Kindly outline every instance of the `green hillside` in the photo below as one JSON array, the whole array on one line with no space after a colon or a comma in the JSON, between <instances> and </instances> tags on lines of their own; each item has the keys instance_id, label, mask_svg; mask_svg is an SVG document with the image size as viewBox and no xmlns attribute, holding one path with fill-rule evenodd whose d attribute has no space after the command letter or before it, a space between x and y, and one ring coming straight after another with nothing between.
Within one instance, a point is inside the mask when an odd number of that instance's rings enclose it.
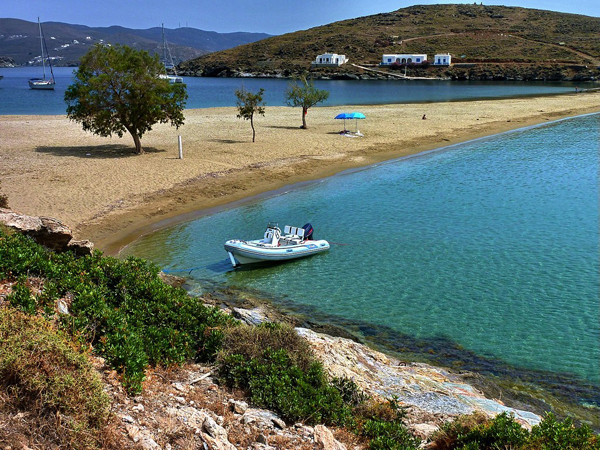
<instances>
[{"instance_id":1,"label":"green hillside","mask_svg":"<svg viewBox=\"0 0 600 450\"><path fill-rule=\"evenodd\" d=\"M335 72L361 73L350 64L366 65L379 63L383 53L426 53L431 61L435 53L451 53L454 63L464 63L518 65L551 65L563 67L579 66L594 69L600 66L600 18L516 7L476 5L429 5L408 7L392 12L357 18L270 38L224 51L208 54L181 64L181 69L189 75L210 76L235 76L245 72L268 76L285 76L310 69L310 63L317 55L328 51L346 55L350 61Z\"/></svg>"}]
</instances>

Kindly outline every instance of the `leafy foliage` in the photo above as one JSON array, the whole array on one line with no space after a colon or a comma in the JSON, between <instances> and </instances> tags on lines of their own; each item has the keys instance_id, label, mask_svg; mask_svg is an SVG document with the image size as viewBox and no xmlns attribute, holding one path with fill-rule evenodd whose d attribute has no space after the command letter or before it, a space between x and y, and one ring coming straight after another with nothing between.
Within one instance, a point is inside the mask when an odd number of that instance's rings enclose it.
<instances>
[{"instance_id":1,"label":"leafy foliage","mask_svg":"<svg viewBox=\"0 0 600 450\"><path fill-rule=\"evenodd\" d=\"M266 103L263 100L264 90L262 87L257 94L247 91L243 88L236 90L235 94L237 98L237 105L238 111L237 118L241 118L245 120L250 120L251 126L253 133L252 142L255 142L254 113L264 116Z\"/></svg>"},{"instance_id":2,"label":"leafy foliage","mask_svg":"<svg viewBox=\"0 0 600 450\"><path fill-rule=\"evenodd\" d=\"M52 307L59 298L71 298L70 315L61 315L62 328L79 337L82 342L92 344L123 377L124 384L130 392L139 392L147 364L167 364L180 363L188 359L212 360L220 346L224 328L233 324L233 320L216 308L206 307L199 298L190 297L182 288L173 288L160 280L157 266L134 257L123 261L96 252L91 256L77 258L70 252L57 254L47 250L20 234L9 235L0 231L0 279L18 279L25 276L37 276L45 279L44 291L34 297L23 281L19 282L9 298L12 304L29 313L54 311Z\"/></svg>"},{"instance_id":3,"label":"leafy foliage","mask_svg":"<svg viewBox=\"0 0 600 450\"><path fill-rule=\"evenodd\" d=\"M372 402L367 404L367 408L361 408L358 416L360 419L357 429L358 434L369 439L369 450L415 450L419 448L420 440L409 433L404 423L405 412L400 406L397 399L393 398L384 403L376 403Z\"/></svg>"},{"instance_id":4,"label":"leafy foliage","mask_svg":"<svg viewBox=\"0 0 600 450\"><path fill-rule=\"evenodd\" d=\"M0 391L7 394L5 407L9 406L15 410L25 411L52 425L54 431L51 435L57 448L83 449L100 448L101 433L109 414L109 400L97 375L85 357L64 333L56 332L48 321L42 318L29 315L11 308L0 308Z\"/></svg>"},{"instance_id":5,"label":"leafy foliage","mask_svg":"<svg viewBox=\"0 0 600 450\"><path fill-rule=\"evenodd\" d=\"M502 413L491 419L479 414L459 417L455 421L444 424L438 432L434 435L432 448L436 450L469 450L473 449L484 450L494 450L507 448L518 450L600 450L600 440L587 425L575 427L569 418L559 423L551 412L537 425L529 432L520 426L511 414Z\"/></svg>"},{"instance_id":6,"label":"leafy foliage","mask_svg":"<svg viewBox=\"0 0 600 450\"><path fill-rule=\"evenodd\" d=\"M314 85L314 80L309 80L305 77L301 77L293 80L289 85L285 95L286 101L289 106L297 107L302 106L302 128L307 129L306 120L306 116L309 108L319 103L327 100L329 96L329 92L324 90L317 89Z\"/></svg>"},{"instance_id":7,"label":"leafy foliage","mask_svg":"<svg viewBox=\"0 0 600 450\"><path fill-rule=\"evenodd\" d=\"M126 46L105 46L98 44L82 57L79 67L75 74L75 82L68 87L64 97L67 104L67 116L72 120L82 124L84 130L105 137L115 134L121 138L126 130L132 135L138 153L143 153L140 138L157 123L169 123L177 128L184 123L183 111L187 97L185 84L169 84L168 80L160 77L165 71L157 56L151 57L146 51L138 51Z\"/></svg>"},{"instance_id":8,"label":"leafy foliage","mask_svg":"<svg viewBox=\"0 0 600 450\"><path fill-rule=\"evenodd\" d=\"M223 348L218 357L219 377L226 385L246 390L255 404L278 411L286 420L313 423L345 424L351 416L351 409L343 400L339 390L329 383L321 364L315 360L306 342L301 339L290 326L266 324L255 327L240 327L229 331L223 342Z\"/></svg>"}]
</instances>

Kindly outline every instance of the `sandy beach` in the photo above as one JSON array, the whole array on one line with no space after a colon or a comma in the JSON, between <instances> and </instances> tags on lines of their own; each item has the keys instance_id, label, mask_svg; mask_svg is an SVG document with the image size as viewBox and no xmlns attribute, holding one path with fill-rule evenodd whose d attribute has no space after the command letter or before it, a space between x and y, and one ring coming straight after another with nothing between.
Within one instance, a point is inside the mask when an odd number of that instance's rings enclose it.
<instances>
[{"instance_id":1,"label":"sandy beach","mask_svg":"<svg viewBox=\"0 0 600 450\"><path fill-rule=\"evenodd\" d=\"M93 240L98 248L112 254L139 235L170 223L190 218L198 212L304 181L322 178L350 168L359 167L501 132L571 116L600 111L600 91L531 98L419 104L331 107L313 107L307 114L308 130L300 129L301 109L286 107L267 107L265 117L256 117L256 142L252 144L252 133L249 122L237 119L235 107L186 110L186 124L178 130L166 125L158 125L141 139L146 153L135 156L132 137L104 138L84 132L78 124L68 121L65 116L0 116L0 160L1 188L13 210L25 214L55 217L73 229L77 238ZM339 134L344 125L342 121L333 119L340 111L362 111L367 118L358 122L346 120L346 128L353 131L358 127L364 137L347 137ZM182 135L184 159L178 159L177 135Z\"/></svg>"}]
</instances>

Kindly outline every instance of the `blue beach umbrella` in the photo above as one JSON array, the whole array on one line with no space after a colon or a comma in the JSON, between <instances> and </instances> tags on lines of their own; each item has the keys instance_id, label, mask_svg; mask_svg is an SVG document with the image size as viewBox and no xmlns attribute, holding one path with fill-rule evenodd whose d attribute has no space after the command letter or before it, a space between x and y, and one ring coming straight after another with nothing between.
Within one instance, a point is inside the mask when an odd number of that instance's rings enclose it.
<instances>
[{"instance_id":1,"label":"blue beach umbrella","mask_svg":"<svg viewBox=\"0 0 600 450\"><path fill-rule=\"evenodd\" d=\"M356 132L358 132L357 124L357 120L360 119L365 119L366 117L363 113L357 112L353 112L349 115L350 117L348 118L355 119L356 119Z\"/></svg>"},{"instance_id":2,"label":"blue beach umbrella","mask_svg":"<svg viewBox=\"0 0 600 450\"><path fill-rule=\"evenodd\" d=\"M346 128L345 125L345 120L348 119L352 118L350 113L344 113L346 112L342 113L341 113L336 116L335 115L335 119L343 119L344 121L344 132Z\"/></svg>"}]
</instances>

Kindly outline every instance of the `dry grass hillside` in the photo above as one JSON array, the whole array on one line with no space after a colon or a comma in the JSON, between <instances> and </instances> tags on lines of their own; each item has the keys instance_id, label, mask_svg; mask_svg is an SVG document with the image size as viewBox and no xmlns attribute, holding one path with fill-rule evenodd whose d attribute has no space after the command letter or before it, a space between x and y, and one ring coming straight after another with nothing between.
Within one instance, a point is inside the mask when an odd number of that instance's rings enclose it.
<instances>
[{"instance_id":1,"label":"dry grass hillside","mask_svg":"<svg viewBox=\"0 0 600 450\"><path fill-rule=\"evenodd\" d=\"M357 18L274 37L220 52L210 54L182 63L181 68L191 74L210 76L229 75L233 72L267 73L271 71L285 75L309 69L311 60L318 54L328 51L346 55L354 64L377 64L384 53L427 53L430 59L436 53L451 53L454 62L487 63L585 65L600 66L600 18L517 7L474 5L424 5L405 8L392 12ZM348 64L343 69L352 70Z\"/></svg>"}]
</instances>

